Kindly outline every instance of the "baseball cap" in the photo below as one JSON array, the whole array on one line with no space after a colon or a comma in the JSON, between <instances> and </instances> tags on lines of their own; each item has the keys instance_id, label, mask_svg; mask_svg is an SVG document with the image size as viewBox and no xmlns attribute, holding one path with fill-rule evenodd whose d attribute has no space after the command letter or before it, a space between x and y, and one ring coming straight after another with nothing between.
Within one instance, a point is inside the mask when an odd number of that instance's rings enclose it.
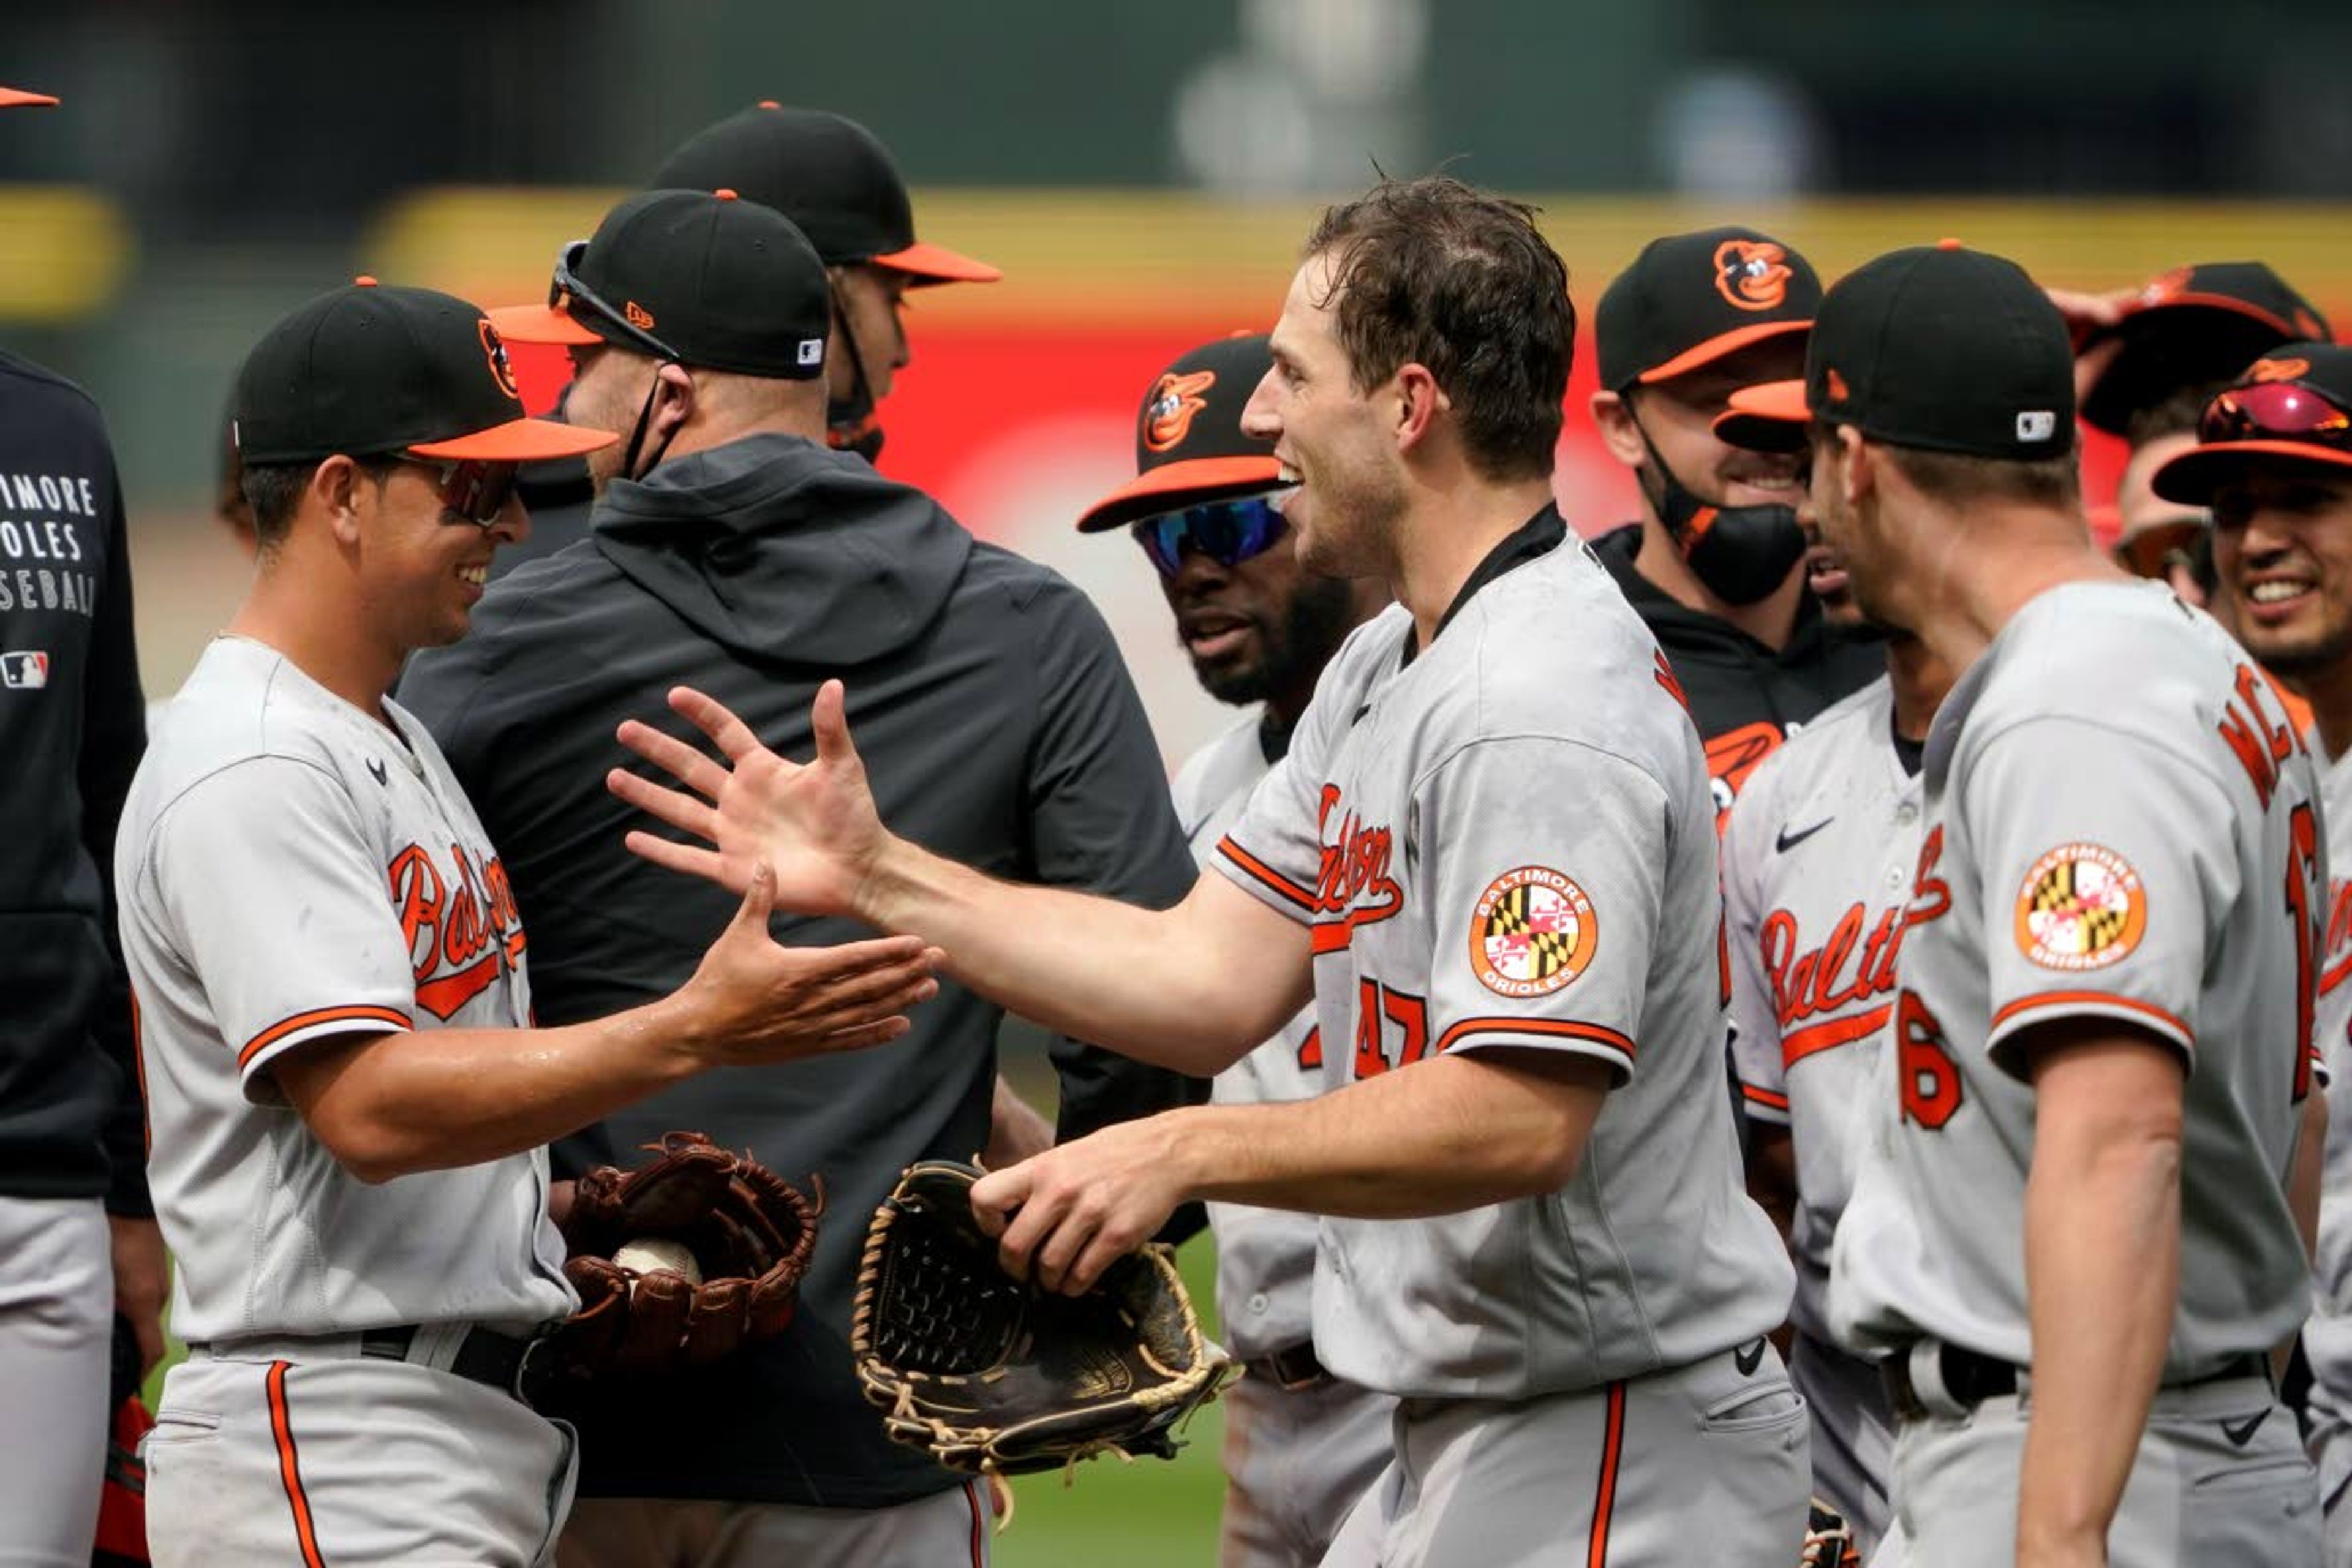
<instances>
[{"instance_id":1,"label":"baseball cap","mask_svg":"<svg viewBox=\"0 0 2352 1568\"><path fill-rule=\"evenodd\" d=\"M1810 342L1805 378L1737 390L1713 429L1727 442L1764 449L1787 449L1809 419L1855 426L1868 438L1897 446L2019 461L2062 456L2073 450L2075 438L2072 349L2063 321L2044 293L2012 261L1948 241L1882 255L1842 279L1824 295Z\"/></svg>"},{"instance_id":2,"label":"baseball cap","mask_svg":"<svg viewBox=\"0 0 2352 1568\"><path fill-rule=\"evenodd\" d=\"M2211 400L2200 425L2200 445L2170 459L2151 477L2151 487L2163 499L2194 506L2208 505L2214 491L2257 459L2352 468L2352 349L2325 342L2291 342L2277 347L2245 369L2232 386Z\"/></svg>"},{"instance_id":3,"label":"baseball cap","mask_svg":"<svg viewBox=\"0 0 2352 1568\"><path fill-rule=\"evenodd\" d=\"M582 454L612 443L611 434L525 416L499 334L479 309L453 296L423 289L385 287L365 277L299 307L264 334L239 369L232 399L232 438L243 464L261 465L404 451L432 459L522 462Z\"/></svg>"},{"instance_id":4,"label":"baseball cap","mask_svg":"<svg viewBox=\"0 0 2352 1568\"><path fill-rule=\"evenodd\" d=\"M1724 226L1654 239L1609 287L1598 304L1594 328L1601 383L1612 390L1664 380L1709 363L1753 342L1809 330L1822 294L1818 278L1804 258L1749 227Z\"/></svg>"},{"instance_id":5,"label":"baseball cap","mask_svg":"<svg viewBox=\"0 0 2352 1568\"><path fill-rule=\"evenodd\" d=\"M665 188L628 196L611 210L590 239L567 246L557 265L547 304L495 310L490 316L500 331L516 342L570 344L605 342L699 368L776 379L808 380L823 375L832 312L824 266L803 233L782 214L722 188L712 193Z\"/></svg>"},{"instance_id":6,"label":"baseball cap","mask_svg":"<svg viewBox=\"0 0 2352 1568\"><path fill-rule=\"evenodd\" d=\"M734 189L746 199L782 213L800 227L828 266L867 263L906 274L914 287L958 281L996 281L1001 270L939 246L916 240L908 191L892 158L878 138L861 124L836 114L766 100L704 129L675 151L649 182L652 188Z\"/></svg>"},{"instance_id":7,"label":"baseball cap","mask_svg":"<svg viewBox=\"0 0 2352 1568\"><path fill-rule=\"evenodd\" d=\"M1240 418L1256 386L1273 366L1268 339L1264 333L1229 337L1192 350L1174 361L1153 381L1142 402L1137 420L1137 477L1090 507L1076 523L1079 532L1103 531L1193 504L1265 491L1279 486L1279 467L1271 442L1245 434Z\"/></svg>"},{"instance_id":8,"label":"baseball cap","mask_svg":"<svg viewBox=\"0 0 2352 1568\"><path fill-rule=\"evenodd\" d=\"M22 107L43 107L55 106L60 101L55 96L0 86L0 109Z\"/></svg>"},{"instance_id":9,"label":"baseball cap","mask_svg":"<svg viewBox=\"0 0 2352 1568\"><path fill-rule=\"evenodd\" d=\"M2123 434L2134 411L2155 405L2181 389L2231 379L2251 361L2276 345L2300 340L2326 341L2333 331L2317 309L2262 262L2219 262L2174 268L2148 281L2116 324L2095 331L2082 346L2085 353L2113 340L2118 346L2084 395L2084 421L2108 433Z\"/></svg>"}]
</instances>

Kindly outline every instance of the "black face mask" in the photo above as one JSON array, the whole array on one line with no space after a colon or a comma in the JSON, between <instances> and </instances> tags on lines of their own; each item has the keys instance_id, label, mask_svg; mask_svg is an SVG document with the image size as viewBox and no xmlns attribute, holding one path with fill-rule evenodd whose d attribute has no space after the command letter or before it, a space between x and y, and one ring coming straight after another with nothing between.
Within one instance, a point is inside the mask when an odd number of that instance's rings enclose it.
<instances>
[{"instance_id":1,"label":"black face mask","mask_svg":"<svg viewBox=\"0 0 2352 1568\"><path fill-rule=\"evenodd\" d=\"M884 433L879 424L877 406L836 285L832 287L834 321L833 340L846 351L853 374L853 385L848 396L827 399L827 444L834 448L853 452L873 463L884 445Z\"/></svg>"},{"instance_id":2,"label":"black face mask","mask_svg":"<svg viewBox=\"0 0 2352 1568\"><path fill-rule=\"evenodd\" d=\"M1649 497L1694 574L1709 592L1727 604L1744 606L1759 601L1779 587L1806 552L1807 545L1793 506L1773 504L1720 508L1703 501L1678 480L1636 419L1635 427L1641 434L1658 480L1658 492Z\"/></svg>"}]
</instances>

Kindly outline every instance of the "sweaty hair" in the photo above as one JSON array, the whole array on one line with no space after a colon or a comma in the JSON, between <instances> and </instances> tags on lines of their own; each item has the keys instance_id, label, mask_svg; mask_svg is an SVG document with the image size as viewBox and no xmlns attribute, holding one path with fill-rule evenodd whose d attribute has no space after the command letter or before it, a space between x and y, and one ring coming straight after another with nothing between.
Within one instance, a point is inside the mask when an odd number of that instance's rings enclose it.
<instances>
[{"instance_id":1,"label":"sweaty hair","mask_svg":"<svg viewBox=\"0 0 2352 1568\"><path fill-rule=\"evenodd\" d=\"M2081 489L2077 454L2028 460L2011 460L1889 445L1888 449L1911 483L1929 498L1954 508L1982 501L2021 502L2054 509L2072 509L2080 503Z\"/></svg>"},{"instance_id":2,"label":"sweaty hair","mask_svg":"<svg viewBox=\"0 0 2352 1568\"><path fill-rule=\"evenodd\" d=\"M1318 304L1336 309L1338 334L1359 392L1378 385L1408 363L1423 365L1447 396L1469 461L1492 480L1548 477L1559 440L1575 327L1565 265L1534 225L1534 208L1480 191L1448 176L1384 182L1361 198L1327 209L1303 254L1330 256L1330 294Z\"/></svg>"},{"instance_id":3,"label":"sweaty hair","mask_svg":"<svg viewBox=\"0 0 2352 1568\"><path fill-rule=\"evenodd\" d=\"M271 552L285 541L299 509L301 495L320 465L315 461L287 464L243 465L237 484L251 512L255 541L260 552ZM380 484L396 459L387 456L355 457L354 465Z\"/></svg>"}]
</instances>

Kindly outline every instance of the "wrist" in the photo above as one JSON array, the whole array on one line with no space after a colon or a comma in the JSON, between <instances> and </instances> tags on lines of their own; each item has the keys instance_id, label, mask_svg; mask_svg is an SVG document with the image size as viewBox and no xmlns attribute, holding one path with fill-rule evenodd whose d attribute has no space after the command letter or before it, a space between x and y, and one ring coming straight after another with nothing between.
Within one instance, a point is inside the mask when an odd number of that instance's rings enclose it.
<instances>
[{"instance_id":1,"label":"wrist","mask_svg":"<svg viewBox=\"0 0 2352 1568\"><path fill-rule=\"evenodd\" d=\"M921 853L910 843L885 830L881 833L878 846L851 889L849 916L878 931L893 934L904 932L918 889Z\"/></svg>"},{"instance_id":2,"label":"wrist","mask_svg":"<svg viewBox=\"0 0 2352 1568\"><path fill-rule=\"evenodd\" d=\"M667 996L621 1015L613 1020L641 1047L636 1053L666 1081L687 1078L715 1063L715 1047L722 1042L721 1029L704 999L698 975Z\"/></svg>"}]
</instances>

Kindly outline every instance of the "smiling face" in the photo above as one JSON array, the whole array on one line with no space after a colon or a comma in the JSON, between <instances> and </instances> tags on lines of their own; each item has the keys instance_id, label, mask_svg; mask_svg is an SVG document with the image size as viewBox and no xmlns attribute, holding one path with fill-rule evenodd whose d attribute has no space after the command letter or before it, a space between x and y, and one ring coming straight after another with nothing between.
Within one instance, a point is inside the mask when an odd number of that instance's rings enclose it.
<instances>
[{"instance_id":1,"label":"smiling face","mask_svg":"<svg viewBox=\"0 0 2352 1568\"><path fill-rule=\"evenodd\" d=\"M392 645L404 649L446 646L464 636L472 608L482 596L494 551L528 536L529 527L520 501L509 496L495 522L486 528L459 516L442 503L435 468L406 460L392 463L380 484L359 483L352 491L359 536L358 563L361 589L372 616Z\"/></svg>"},{"instance_id":2,"label":"smiling face","mask_svg":"<svg viewBox=\"0 0 2352 1568\"><path fill-rule=\"evenodd\" d=\"M1335 577L1388 576L1395 571L1395 531L1406 507L1406 491L1393 431L1396 403L1393 376L1381 386L1360 391L1354 384L1348 356L1337 332L1336 300L1331 294L1331 257L1318 253L1297 269L1269 343L1274 365L1253 395L1241 421L1245 433L1273 443L1283 483L1298 485L1284 505L1284 516L1297 540L1297 560L1310 572Z\"/></svg>"},{"instance_id":3,"label":"smiling face","mask_svg":"<svg viewBox=\"0 0 2352 1568\"><path fill-rule=\"evenodd\" d=\"M1627 395L1634 416L1675 478L1704 503L1732 508L1759 505L1795 506L1801 494L1800 455L1752 451L1729 445L1713 432L1712 424L1727 411L1733 392L1772 382L1802 377L1805 350L1801 334L1790 334L1757 342L1682 374L1633 388Z\"/></svg>"},{"instance_id":4,"label":"smiling face","mask_svg":"<svg viewBox=\"0 0 2352 1568\"><path fill-rule=\"evenodd\" d=\"M2234 628L2247 649L2273 672L2291 679L2326 672L2352 658L2352 469L2288 461L2249 468L2216 490L2212 498L2214 556L2221 590L2232 602Z\"/></svg>"}]
</instances>

